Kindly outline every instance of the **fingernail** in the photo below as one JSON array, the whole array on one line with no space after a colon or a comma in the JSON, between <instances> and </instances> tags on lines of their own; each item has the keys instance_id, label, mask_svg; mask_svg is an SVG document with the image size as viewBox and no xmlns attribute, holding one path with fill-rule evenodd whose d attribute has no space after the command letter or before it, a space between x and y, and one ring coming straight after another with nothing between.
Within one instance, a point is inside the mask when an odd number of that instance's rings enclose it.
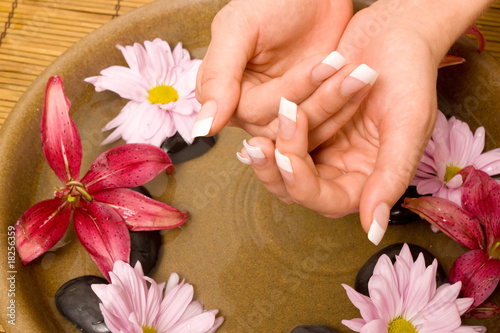
<instances>
[{"instance_id":1,"label":"fingernail","mask_svg":"<svg viewBox=\"0 0 500 333\"><path fill-rule=\"evenodd\" d=\"M373 220L368 233L368 238L373 244L378 245L384 236L387 228L389 219L390 209L385 203L380 203L375 209L373 215Z\"/></svg>"},{"instance_id":2,"label":"fingernail","mask_svg":"<svg viewBox=\"0 0 500 333\"><path fill-rule=\"evenodd\" d=\"M296 124L297 106L296 104L282 97L280 102L279 111L279 135L285 139L288 139L292 137L295 132L296 128Z\"/></svg>"},{"instance_id":3,"label":"fingernail","mask_svg":"<svg viewBox=\"0 0 500 333\"><path fill-rule=\"evenodd\" d=\"M316 81L324 81L335 73L346 64L346 59L336 51L334 51L327 56L324 60L313 69L312 74L312 79Z\"/></svg>"},{"instance_id":4,"label":"fingernail","mask_svg":"<svg viewBox=\"0 0 500 333\"><path fill-rule=\"evenodd\" d=\"M239 161L246 165L251 165L252 163L251 159L247 157L245 157L239 152L237 152L236 155Z\"/></svg>"},{"instance_id":5,"label":"fingernail","mask_svg":"<svg viewBox=\"0 0 500 333\"><path fill-rule=\"evenodd\" d=\"M267 162L265 155L260 147L251 145L245 140L244 139L243 144L247 153L249 156L252 162L255 166L264 166Z\"/></svg>"},{"instance_id":6,"label":"fingernail","mask_svg":"<svg viewBox=\"0 0 500 333\"><path fill-rule=\"evenodd\" d=\"M349 76L344 79L340 87L340 91L341 95L347 97L352 95L361 90L366 86L371 87L376 80L378 76L378 72L377 72L366 65L362 64L355 69Z\"/></svg>"},{"instance_id":7,"label":"fingernail","mask_svg":"<svg viewBox=\"0 0 500 333\"><path fill-rule=\"evenodd\" d=\"M191 136L193 139L202 136L206 136L210 132L213 120L215 115L217 111L217 103L214 101L208 101L202 105L202 107L198 114L198 115L193 126Z\"/></svg>"},{"instance_id":8,"label":"fingernail","mask_svg":"<svg viewBox=\"0 0 500 333\"><path fill-rule=\"evenodd\" d=\"M293 168L292 168L290 159L285 155L281 154L278 149L275 149L275 156L278 167L288 172L294 173L293 172Z\"/></svg>"}]
</instances>

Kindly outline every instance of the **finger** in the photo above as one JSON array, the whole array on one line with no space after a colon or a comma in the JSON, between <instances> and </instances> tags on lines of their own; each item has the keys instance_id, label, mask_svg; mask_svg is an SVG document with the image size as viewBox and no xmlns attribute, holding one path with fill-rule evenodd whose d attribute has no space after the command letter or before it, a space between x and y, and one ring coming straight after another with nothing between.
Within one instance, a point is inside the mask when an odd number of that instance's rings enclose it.
<instances>
[{"instance_id":1,"label":"finger","mask_svg":"<svg viewBox=\"0 0 500 333\"><path fill-rule=\"evenodd\" d=\"M276 160L284 181L286 188L288 194L294 202L298 203L327 217L334 218L338 218L357 211L362 185L366 179L365 175L355 172L343 174L337 169L331 166L323 165L317 165L318 175L313 171L305 160L295 155L289 154L283 155L276 149ZM323 178L323 174L328 174L334 178ZM326 169L326 172L322 172L321 169Z\"/></svg>"},{"instance_id":2,"label":"finger","mask_svg":"<svg viewBox=\"0 0 500 333\"><path fill-rule=\"evenodd\" d=\"M298 106L283 98L280 104L279 119L279 127L275 153L276 161L288 194L294 201L329 217L339 217L356 210L361 186L365 177L358 173L345 175L337 168L327 165L315 165L307 151L308 144L307 137L308 129L306 116ZM335 205L330 204L335 201Z\"/></svg>"},{"instance_id":3,"label":"finger","mask_svg":"<svg viewBox=\"0 0 500 333\"><path fill-rule=\"evenodd\" d=\"M331 132L333 134L349 120L371 88L378 76L377 72L364 64L357 66L353 63L345 66L338 72L321 85L309 98L300 105L306 113L309 120L309 130L314 129L327 120L331 119L330 126L334 125ZM333 115L338 115L337 117L332 118Z\"/></svg>"},{"instance_id":4,"label":"finger","mask_svg":"<svg viewBox=\"0 0 500 333\"><path fill-rule=\"evenodd\" d=\"M241 120L262 126L267 124L277 117L279 98L283 97L298 104L305 100L327 79L333 75L345 65L345 59L337 52L333 52L328 55L324 53L319 53L304 60L287 71L281 76L272 79L262 84L255 84L251 82L247 82L242 87L242 96L238 108L238 116ZM267 110L267 112L262 112L262 110Z\"/></svg>"},{"instance_id":5,"label":"finger","mask_svg":"<svg viewBox=\"0 0 500 333\"><path fill-rule=\"evenodd\" d=\"M422 116L418 123L409 119L404 122L400 120L398 125L392 123L381 130L381 135L380 147L373 171L367 179L360 200L360 217L363 228L368 234L368 238L377 246L381 240L387 228L391 208L403 194L411 181L425 148L426 143L432 131L435 116L428 117ZM432 107L422 109L420 114L429 113Z\"/></svg>"},{"instance_id":6,"label":"finger","mask_svg":"<svg viewBox=\"0 0 500 333\"><path fill-rule=\"evenodd\" d=\"M263 137L254 137L247 141L243 140L244 147L241 152L236 156L245 164L251 164L256 176L263 184L267 190L276 196L281 200L287 203L292 203L284 185L282 178L275 161L274 154L275 147L272 141Z\"/></svg>"},{"instance_id":7,"label":"finger","mask_svg":"<svg viewBox=\"0 0 500 333\"><path fill-rule=\"evenodd\" d=\"M196 90L196 95L202 106L192 130L192 137L212 135L221 130L230 119L237 105L240 94L240 86L242 75L248 61L253 55L258 35L257 25L249 21L252 17L242 18L239 11L231 11L228 5L217 14L212 24L212 40L198 72Z\"/></svg>"}]
</instances>

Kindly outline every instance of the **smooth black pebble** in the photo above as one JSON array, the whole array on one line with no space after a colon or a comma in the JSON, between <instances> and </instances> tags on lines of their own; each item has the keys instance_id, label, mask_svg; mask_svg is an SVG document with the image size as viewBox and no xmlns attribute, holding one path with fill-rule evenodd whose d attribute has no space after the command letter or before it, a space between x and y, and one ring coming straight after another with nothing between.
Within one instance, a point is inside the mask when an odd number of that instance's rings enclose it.
<instances>
[{"instance_id":1,"label":"smooth black pebble","mask_svg":"<svg viewBox=\"0 0 500 333\"><path fill-rule=\"evenodd\" d=\"M100 300L91 288L91 284L107 284L108 282L102 278L94 276L82 276L66 282L56 293L55 298L56 306L62 315L66 318L81 331L87 333L110 333L110 331L106 326L99 307Z\"/></svg>"},{"instance_id":2,"label":"smooth black pebble","mask_svg":"<svg viewBox=\"0 0 500 333\"><path fill-rule=\"evenodd\" d=\"M162 241L160 231L129 231L131 243L130 264L133 268L138 260L140 261L145 275L148 275L155 266L157 262ZM139 186L130 188L130 189L138 192L150 198L151 198L151 195L145 187Z\"/></svg>"},{"instance_id":3,"label":"smooth black pebble","mask_svg":"<svg viewBox=\"0 0 500 333\"><path fill-rule=\"evenodd\" d=\"M355 285L354 289L359 292L367 296L369 295L368 288L368 282L373 273L374 268L379 258L382 254L386 254L391 260L393 264L396 262L395 256L399 254L404 244L402 243L398 243L387 246L376 253L366 262L358 272L356 276ZM416 245L408 244L414 261L418 258L419 253L423 253L426 266L431 265L435 257L427 250ZM436 275L436 279L437 287L445 283L450 283L443 268L438 261L438 265Z\"/></svg>"},{"instance_id":4,"label":"smooth black pebble","mask_svg":"<svg viewBox=\"0 0 500 333\"><path fill-rule=\"evenodd\" d=\"M138 260L140 261L145 275L148 275L156 265L157 262L162 241L160 231L129 231L131 243L130 264L133 268Z\"/></svg>"},{"instance_id":5,"label":"smooth black pebble","mask_svg":"<svg viewBox=\"0 0 500 333\"><path fill-rule=\"evenodd\" d=\"M413 222L420 221L421 219L419 215L401 206L403 204L405 197L415 198L420 196L417 191L415 186L409 186L406 191L403 195L392 208L390 212L389 220L389 224L405 224Z\"/></svg>"},{"instance_id":6,"label":"smooth black pebble","mask_svg":"<svg viewBox=\"0 0 500 333\"><path fill-rule=\"evenodd\" d=\"M294 328L291 332L292 333L337 333L339 332L327 326L323 325L302 325Z\"/></svg>"},{"instance_id":7,"label":"smooth black pebble","mask_svg":"<svg viewBox=\"0 0 500 333\"><path fill-rule=\"evenodd\" d=\"M172 161L173 165L193 159L202 155L209 151L215 144L217 139L217 135L210 137L196 137L192 144L186 143L180 134L177 131L174 136L168 138L162 143L161 148L168 154Z\"/></svg>"}]
</instances>

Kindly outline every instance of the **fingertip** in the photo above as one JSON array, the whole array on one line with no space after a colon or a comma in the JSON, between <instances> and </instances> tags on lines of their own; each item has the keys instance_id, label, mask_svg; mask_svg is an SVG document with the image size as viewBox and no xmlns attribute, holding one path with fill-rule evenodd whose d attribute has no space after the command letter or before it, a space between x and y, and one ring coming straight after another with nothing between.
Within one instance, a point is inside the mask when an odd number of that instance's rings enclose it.
<instances>
[{"instance_id":1,"label":"fingertip","mask_svg":"<svg viewBox=\"0 0 500 333\"><path fill-rule=\"evenodd\" d=\"M191 135L192 139L202 136L206 136L210 133L212 129L212 125L214 121L214 118L217 112L217 102L212 100L203 104L197 116L194 124L192 130Z\"/></svg>"},{"instance_id":2,"label":"fingertip","mask_svg":"<svg viewBox=\"0 0 500 333\"><path fill-rule=\"evenodd\" d=\"M388 226L390 211L390 207L386 203L380 202L376 207L372 215L372 221L369 227L368 232L368 238L376 247L380 243L384 236Z\"/></svg>"}]
</instances>

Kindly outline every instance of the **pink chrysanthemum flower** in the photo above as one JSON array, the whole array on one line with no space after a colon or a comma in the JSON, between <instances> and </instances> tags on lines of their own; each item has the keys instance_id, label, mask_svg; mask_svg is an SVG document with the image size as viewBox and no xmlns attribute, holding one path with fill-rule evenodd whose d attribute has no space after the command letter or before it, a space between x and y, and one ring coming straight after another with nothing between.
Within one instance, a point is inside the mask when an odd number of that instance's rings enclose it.
<instances>
[{"instance_id":1,"label":"pink chrysanthemum flower","mask_svg":"<svg viewBox=\"0 0 500 333\"><path fill-rule=\"evenodd\" d=\"M415 185L419 194L423 195L427 194L448 199L460 205L461 201L461 193L462 177L456 174L464 168L471 165L475 168L484 171L490 176L500 174L500 149L496 149L483 153L485 142L485 127L479 127L474 135L467 124L453 117L447 120L443 113L439 111L434 131L423 156L411 185Z\"/></svg>"},{"instance_id":2,"label":"pink chrysanthemum flower","mask_svg":"<svg viewBox=\"0 0 500 333\"><path fill-rule=\"evenodd\" d=\"M436 260L426 268L423 255L419 254L418 259L414 262L408 246L405 244L393 265L388 255L382 255L378 260L368 284L370 298L361 294L347 285L343 285L349 298L360 311L362 317L341 322L355 332L369 333L404 332L408 333L469 332L486 332L486 328L479 326L462 326L460 316L465 313L473 302L473 298L457 298L461 285L460 281L454 284L444 284L436 289L436 272L438 264Z\"/></svg>"},{"instance_id":3,"label":"pink chrysanthemum flower","mask_svg":"<svg viewBox=\"0 0 500 333\"><path fill-rule=\"evenodd\" d=\"M94 84L96 91L110 90L124 98L130 100L117 116L105 126L103 130L115 129L101 144L108 144L122 138L128 143L144 143L160 146L164 140L178 132L186 142L192 143L191 130L197 115L201 107L195 96L195 86L197 73L201 60L192 58L179 42L172 52L167 42L157 38L153 41L145 41L143 46L137 43L132 46L116 46L122 53L129 67L117 66L112 66L101 71L101 76L89 77L85 81Z\"/></svg>"},{"instance_id":4,"label":"pink chrysanthemum flower","mask_svg":"<svg viewBox=\"0 0 500 333\"><path fill-rule=\"evenodd\" d=\"M204 311L201 301L193 301L193 286L183 281L179 283L179 276L173 272L166 285L162 283L158 284L152 279L144 275L141 265L138 261L134 268L122 261L116 261L112 272L109 273L111 280L111 284L95 284L91 287L101 301L100 308L107 326L111 332L116 333L214 333L224 321L223 317L216 317L218 310Z\"/></svg>"}]
</instances>

